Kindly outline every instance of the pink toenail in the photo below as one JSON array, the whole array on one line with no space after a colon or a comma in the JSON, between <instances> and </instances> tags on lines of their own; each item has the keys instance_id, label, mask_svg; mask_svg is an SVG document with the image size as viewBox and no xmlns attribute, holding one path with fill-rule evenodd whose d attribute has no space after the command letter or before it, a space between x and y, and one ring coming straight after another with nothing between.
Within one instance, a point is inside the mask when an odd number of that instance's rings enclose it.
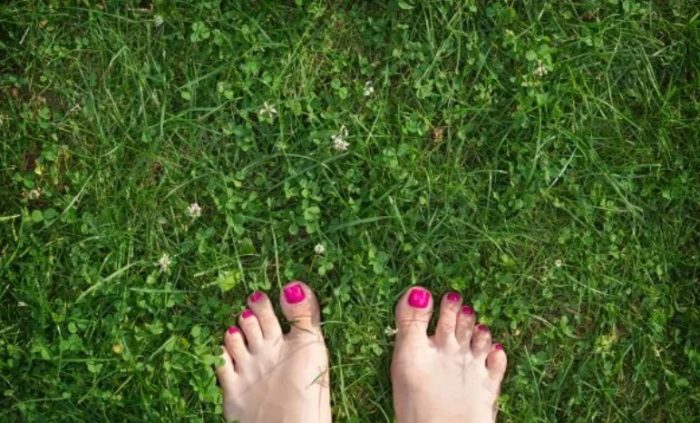
<instances>
[{"instance_id":1,"label":"pink toenail","mask_svg":"<svg viewBox=\"0 0 700 423\"><path fill-rule=\"evenodd\" d=\"M426 308L430 300L430 294L427 290L420 288L413 288L409 294L408 301L409 305L415 308Z\"/></svg>"},{"instance_id":2,"label":"pink toenail","mask_svg":"<svg viewBox=\"0 0 700 423\"><path fill-rule=\"evenodd\" d=\"M250 297L251 302L256 302L260 301L263 297L265 295L261 292L259 291L255 291L257 292L252 293Z\"/></svg>"},{"instance_id":3,"label":"pink toenail","mask_svg":"<svg viewBox=\"0 0 700 423\"><path fill-rule=\"evenodd\" d=\"M228 333L230 334L234 334L238 332L240 330L237 327L233 326L232 326L228 328Z\"/></svg>"},{"instance_id":4,"label":"pink toenail","mask_svg":"<svg viewBox=\"0 0 700 423\"><path fill-rule=\"evenodd\" d=\"M502 350L500 351L504 350L503 346L501 345L503 344L497 343L493 345L496 350Z\"/></svg>"},{"instance_id":5,"label":"pink toenail","mask_svg":"<svg viewBox=\"0 0 700 423\"><path fill-rule=\"evenodd\" d=\"M244 319L253 316L254 314L251 310L247 309L243 311L241 315Z\"/></svg>"},{"instance_id":6,"label":"pink toenail","mask_svg":"<svg viewBox=\"0 0 700 423\"><path fill-rule=\"evenodd\" d=\"M454 302L458 302L460 300L460 296L458 293L454 292L451 292L447 294L447 297L448 301Z\"/></svg>"},{"instance_id":7,"label":"pink toenail","mask_svg":"<svg viewBox=\"0 0 700 423\"><path fill-rule=\"evenodd\" d=\"M305 293L301 285L297 283L289 286L284 289L284 296L287 303L291 304L295 304L300 302L305 299Z\"/></svg>"},{"instance_id":8,"label":"pink toenail","mask_svg":"<svg viewBox=\"0 0 700 423\"><path fill-rule=\"evenodd\" d=\"M488 332L489 330L487 326L483 324L479 324L478 326L477 324L477 329L480 331L484 332Z\"/></svg>"},{"instance_id":9,"label":"pink toenail","mask_svg":"<svg viewBox=\"0 0 700 423\"><path fill-rule=\"evenodd\" d=\"M474 310L471 306L467 305L466 305L462 307L462 313L466 315L472 315L474 314Z\"/></svg>"}]
</instances>

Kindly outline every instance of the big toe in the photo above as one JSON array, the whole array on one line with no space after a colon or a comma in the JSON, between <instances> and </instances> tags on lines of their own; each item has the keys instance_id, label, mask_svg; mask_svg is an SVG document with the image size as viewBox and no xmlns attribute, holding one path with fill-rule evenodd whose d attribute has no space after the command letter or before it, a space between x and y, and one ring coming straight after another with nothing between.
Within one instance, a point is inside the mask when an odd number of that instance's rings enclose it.
<instances>
[{"instance_id":1,"label":"big toe","mask_svg":"<svg viewBox=\"0 0 700 423\"><path fill-rule=\"evenodd\" d=\"M405 292L397 304L395 312L396 316L396 322L399 336L407 336L416 334L427 335L427 329L432 314L433 300L430 292L425 288L418 286L414 286Z\"/></svg>"},{"instance_id":2,"label":"big toe","mask_svg":"<svg viewBox=\"0 0 700 423\"><path fill-rule=\"evenodd\" d=\"M298 333L302 332L313 333L320 333L320 310L318 302L313 292L308 285L300 281L294 281L287 284L283 289L283 294L281 300L281 307L284 315L292 327L290 333Z\"/></svg>"},{"instance_id":3,"label":"big toe","mask_svg":"<svg viewBox=\"0 0 700 423\"><path fill-rule=\"evenodd\" d=\"M486 366L490 377L499 384L503 380L507 365L507 356L501 344L495 343L486 358Z\"/></svg>"}]
</instances>

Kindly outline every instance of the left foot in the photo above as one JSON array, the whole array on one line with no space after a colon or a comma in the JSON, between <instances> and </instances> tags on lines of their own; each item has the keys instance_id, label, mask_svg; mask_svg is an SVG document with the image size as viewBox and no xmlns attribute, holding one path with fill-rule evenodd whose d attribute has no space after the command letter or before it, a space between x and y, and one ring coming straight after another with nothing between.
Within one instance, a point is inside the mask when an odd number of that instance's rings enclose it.
<instances>
[{"instance_id":1,"label":"left foot","mask_svg":"<svg viewBox=\"0 0 700 423\"><path fill-rule=\"evenodd\" d=\"M314 294L305 283L296 281L288 284L283 288L282 311L292 327L288 334L283 334L269 298L263 292L255 292L248 299L248 308L239 317L239 327L231 326L225 334L223 353L224 364L217 369L217 376L223 391L223 402L224 416L227 421L235 420L241 423L268 423L273 422L296 423L331 423L328 358L320 326L320 309Z\"/></svg>"}]
</instances>

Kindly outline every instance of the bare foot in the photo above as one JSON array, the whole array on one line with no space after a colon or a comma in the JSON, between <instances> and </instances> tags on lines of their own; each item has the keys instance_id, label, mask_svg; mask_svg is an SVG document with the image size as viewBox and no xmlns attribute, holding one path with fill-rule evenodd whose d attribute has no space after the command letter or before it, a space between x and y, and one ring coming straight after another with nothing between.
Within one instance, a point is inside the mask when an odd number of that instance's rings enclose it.
<instances>
[{"instance_id":1,"label":"bare foot","mask_svg":"<svg viewBox=\"0 0 700 423\"><path fill-rule=\"evenodd\" d=\"M269 298L261 292L255 292L248 299L248 308L239 317L240 328L233 326L226 331L223 353L224 364L216 370L223 392L223 411L227 421L235 420L241 423L272 422L297 423L331 423L328 363L328 357L320 326L320 312L318 303L311 289L302 282L295 281L288 284L283 288L282 312L293 326L289 333L283 334Z\"/></svg>"},{"instance_id":2,"label":"bare foot","mask_svg":"<svg viewBox=\"0 0 700 423\"><path fill-rule=\"evenodd\" d=\"M397 333L391 370L395 411L398 423L449 423L453 422L466 423L495 422L497 410L496 402L507 363L506 355L501 345L491 343L491 334L485 325L475 325L475 313L469 305L462 306L462 297L453 291L442 298L439 318L435 334L429 337L427 333L428 324L432 313L433 301L429 291L421 287L413 287L404 294L396 306Z\"/></svg>"}]
</instances>

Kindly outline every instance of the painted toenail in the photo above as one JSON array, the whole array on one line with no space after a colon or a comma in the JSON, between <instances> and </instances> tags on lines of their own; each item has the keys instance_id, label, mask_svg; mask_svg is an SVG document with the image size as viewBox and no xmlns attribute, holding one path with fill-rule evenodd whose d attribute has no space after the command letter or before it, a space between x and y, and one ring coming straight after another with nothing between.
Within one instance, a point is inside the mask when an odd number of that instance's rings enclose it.
<instances>
[{"instance_id":1,"label":"painted toenail","mask_svg":"<svg viewBox=\"0 0 700 423\"><path fill-rule=\"evenodd\" d=\"M493 345L496 350L502 350L500 351L504 350L503 346L501 345L503 344L497 343Z\"/></svg>"},{"instance_id":2,"label":"painted toenail","mask_svg":"<svg viewBox=\"0 0 700 423\"><path fill-rule=\"evenodd\" d=\"M430 300L430 294L427 290L420 288L413 288L409 294L408 301L409 305L415 308L426 308Z\"/></svg>"},{"instance_id":3,"label":"painted toenail","mask_svg":"<svg viewBox=\"0 0 700 423\"><path fill-rule=\"evenodd\" d=\"M450 292L447 296L448 301L454 302L458 302L460 298L460 296L458 293L454 292Z\"/></svg>"},{"instance_id":4,"label":"painted toenail","mask_svg":"<svg viewBox=\"0 0 700 423\"><path fill-rule=\"evenodd\" d=\"M305 299L305 294L303 289L300 284L294 284L289 286L284 289L284 296L287 303L292 304L297 304Z\"/></svg>"},{"instance_id":5,"label":"painted toenail","mask_svg":"<svg viewBox=\"0 0 700 423\"><path fill-rule=\"evenodd\" d=\"M479 324L478 326L477 324L477 329L480 331L484 332L488 332L489 330L487 326L483 324Z\"/></svg>"},{"instance_id":6,"label":"painted toenail","mask_svg":"<svg viewBox=\"0 0 700 423\"><path fill-rule=\"evenodd\" d=\"M255 291L257 292L252 293L250 297L251 302L256 302L260 301L263 297L265 295L261 292L259 291Z\"/></svg>"},{"instance_id":7,"label":"painted toenail","mask_svg":"<svg viewBox=\"0 0 700 423\"><path fill-rule=\"evenodd\" d=\"M466 315L472 315L474 314L474 310L471 306L467 305L466 305L462 307L462 313Z\"/></svg>"},{"instance_id":8,"label":"painted toenail","mask_svg":"<svg viewBox=\"0 0 700 423\"><path fill-rule=\"evenodd\" d=\"M238 332L240 330L237 327L233 326L232 326L228 328L228 333L230 334L234 334Z\"/></svg>"},{"instance_id":9,"label":"painted toenail","mask_svg":"<svg viewBox=\"0 0 700 423\"><path fill-rule=\"evenodd\" d=\"M247 309L242 312L241 316L245 319L253 316L254 314L251 310Z\"/></svg>"}]
</instances>

